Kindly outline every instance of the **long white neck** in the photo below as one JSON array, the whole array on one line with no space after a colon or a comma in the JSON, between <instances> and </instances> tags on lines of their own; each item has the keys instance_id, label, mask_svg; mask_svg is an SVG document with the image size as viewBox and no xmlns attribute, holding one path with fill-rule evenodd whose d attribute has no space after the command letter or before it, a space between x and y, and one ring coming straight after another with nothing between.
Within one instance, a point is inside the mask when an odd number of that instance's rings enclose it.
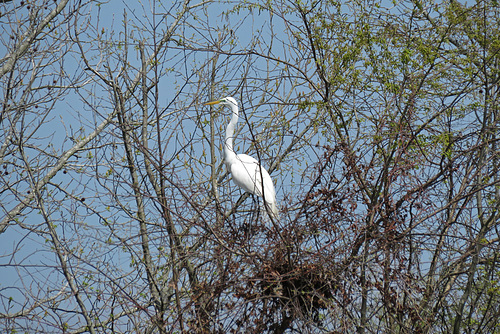
<instances>
[{"instance_id":1,"label":"long white neck","mask_svg":"<svg viewBox=\"0 0 500 334\"><path fill-rule=\"evenodd\" d=\"M234 131L239 117L238 115L239 111L237 105L229 104L232 110L232 117L226 129L226 136L224 148L224 157L226 164L231 164L232 160L236 158L236 154L233 147L233 141Z\"/></svg>"}]
</instances>

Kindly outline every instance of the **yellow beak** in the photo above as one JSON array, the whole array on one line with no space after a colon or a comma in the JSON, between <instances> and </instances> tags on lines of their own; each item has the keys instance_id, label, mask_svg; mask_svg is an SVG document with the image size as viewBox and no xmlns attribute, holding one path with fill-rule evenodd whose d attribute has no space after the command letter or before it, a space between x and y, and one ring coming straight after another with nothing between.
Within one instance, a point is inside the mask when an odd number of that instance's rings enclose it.
<instances>
[{"instance_id":1,"label":"yellow beak","mask_svg":"<svg viewBox=\"0 0 500 334\"><path fill-rule=\"evenodd\" d=\"M217 101L213 101L205 103L204 105L213 105L218 104L222 101L219 100L215 100Z\"/></svg>"}]
</instances>

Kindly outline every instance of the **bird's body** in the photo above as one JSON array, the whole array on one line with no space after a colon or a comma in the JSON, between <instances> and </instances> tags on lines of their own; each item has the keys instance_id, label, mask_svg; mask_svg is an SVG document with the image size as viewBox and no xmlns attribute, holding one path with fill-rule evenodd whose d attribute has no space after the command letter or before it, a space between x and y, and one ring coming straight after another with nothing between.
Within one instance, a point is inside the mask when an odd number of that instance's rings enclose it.
<instances>
[{"instance_id":1,"label":"bird's body","mask_svg":"<svg viewBox=\"0 0 500 334\"><path fill-rule=\"evenodd\" d=\"M224 156L224 161L228 170L231 174L235 184L247 192L263 197L267 209L271 216L276 219L278 215L275 190L272 180L268 172L260 164L255 158L245 154L236 154L233 147L233 140L234 132L239 116L239 112L237 103L235 99L231 97L227 97L220 100L207 103L208 105L219 104L224 104L230 106L232 110L232 118L226 129L226 138L223 152Z\"/></svg>"}]
</instances>

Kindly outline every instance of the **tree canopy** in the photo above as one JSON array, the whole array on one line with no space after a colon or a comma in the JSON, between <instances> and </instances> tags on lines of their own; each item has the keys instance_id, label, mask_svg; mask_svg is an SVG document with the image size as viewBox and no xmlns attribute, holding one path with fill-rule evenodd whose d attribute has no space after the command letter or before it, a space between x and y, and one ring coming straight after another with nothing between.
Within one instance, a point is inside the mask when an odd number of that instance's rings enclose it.
<instances>
[{"instance_id":1,"label":"tree canopy","mask_svg":"<svg viewBox=\"0 0 500 334\"><path fill-rule=\"evenodd\" d=\"M468 3L456 1L210 1L138 2L53 0L0 1L0 89L1 99L0 134L0 332L127 333L498 333L500 311L499 152L496 146L500 115L500 7L497 0ZM267 219L260 198L243 192L233 184L221 158L225 129L230 117L229 108L204 106L203 102L232 95L240 104L240 120L235 137L235 151L253 155L268 170L276 187L280 213L277 221Z\"/></svg>"}]
</instances>

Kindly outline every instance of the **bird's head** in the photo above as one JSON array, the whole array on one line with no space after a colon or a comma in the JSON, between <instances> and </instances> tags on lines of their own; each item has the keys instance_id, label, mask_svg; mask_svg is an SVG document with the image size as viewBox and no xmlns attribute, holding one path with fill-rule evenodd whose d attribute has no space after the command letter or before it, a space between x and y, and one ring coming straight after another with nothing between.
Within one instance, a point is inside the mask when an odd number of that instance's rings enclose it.
<instances>
[{"instance_id":1,"label":"bird's head","mask_svg":"<svg viewBox=\"0 0 500 334\"><path fill-rule=\"evenodd\" d=\"M204 104L207 105L211 105L220 104L232 106L237 106L237 101L232 97L226 97L219 100L212 101Z\"/></svg>"}]
</instances>

